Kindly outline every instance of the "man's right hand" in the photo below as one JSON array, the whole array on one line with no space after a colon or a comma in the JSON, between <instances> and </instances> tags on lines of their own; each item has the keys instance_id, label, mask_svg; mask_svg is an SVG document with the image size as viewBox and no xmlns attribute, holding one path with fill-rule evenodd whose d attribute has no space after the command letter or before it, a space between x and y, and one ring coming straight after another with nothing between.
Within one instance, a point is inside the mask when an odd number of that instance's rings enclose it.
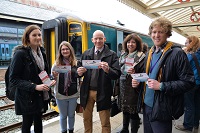
<instances>
[{"instance_id":1,"label":"man's right hand","mask_svg":"<svg viewBox=\"0 0 200 133\"><path fill-rule=\"evenodd\" d=\"M80 76L84 75L82 74L84 73L88 70L84 67L79 67L77 70L78 75Z\"/></svg>"}]
</instances>

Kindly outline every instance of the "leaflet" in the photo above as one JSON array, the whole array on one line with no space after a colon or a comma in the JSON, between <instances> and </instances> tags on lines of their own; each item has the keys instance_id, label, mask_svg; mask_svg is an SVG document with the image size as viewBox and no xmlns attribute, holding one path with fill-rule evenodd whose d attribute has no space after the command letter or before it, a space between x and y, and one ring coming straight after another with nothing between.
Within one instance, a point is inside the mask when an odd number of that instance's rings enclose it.
<instances>
[{"instance_id":1,"label":"leaflet","mask_svg":"<svg viewBox=\"0 0 200 133\"><path fill-rule=\"evenodd\" d=\"M98 69L100 64L101 60L82 60L82 64L84 68L85 67L87 69Z\"/></svg>"},{"instance_id":2,"label":"leaflet","mask_svg":"<svg viewBox=\"0 0 200 133\"><path fill-rule=\"evenodd\" d=\"M139 82L146 82L148 80L149 76L145 73L134 73L136 74L131 74L132 78L138 81Z\"/></svg>"},{"instance_id":3,"label":"leaflet","mask_svg":"<svg viewBox=\"0 0 200 133\"><path fill-rule=\"evenodd\" d=\"M70 65L67 65L63 66L55 66L54 69L56 72L61 73L69 73L67 72L71 71L71 66Z\"/></svg>"},{"instance_id":4,"label":"leaflet","mask_svg":"<svg viewBox=\"0 0 200 133\"><path fill-rule=\"evenodd\" d=\"M132 68L133 68L134 58L126 58L125 65L125 70L123 71L128 72L129 69Z\"/></svg>"},{"instance_id":5,"label":"leaflet","mask_svg":"<svg viewBox=\"0 0 200 133\"><path fill-rule=\"evenodd\" d=\"M44 84L48 85L50 88L51 82L51 81L46 71L42 71L39 75L39 76L43 83Z\"/></svg>"}]
</instances>

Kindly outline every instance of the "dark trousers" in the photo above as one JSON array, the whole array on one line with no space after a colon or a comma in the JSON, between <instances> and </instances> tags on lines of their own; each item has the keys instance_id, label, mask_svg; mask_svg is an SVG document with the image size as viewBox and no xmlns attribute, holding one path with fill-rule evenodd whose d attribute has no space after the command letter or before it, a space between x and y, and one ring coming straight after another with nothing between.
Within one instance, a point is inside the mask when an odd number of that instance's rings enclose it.
<instances>
[{"instance_id":1,"label":"dark trousers","mask_svg":"<svg viewBox=\"0 0 200 133\"><path fill-rule=\"evenodd\" d=\"M42 113L37 113L39 114L24 115L22 115L23 119L22 126L22 133L30 133L30 129L32 125L33 121L34 123L34 132L36 133L40 133L44 132L42 130Z\"/></svg>"},{"instance_id":2,"label":"dark trousers","mask_svg":"<svg viewBox=\"0 0 200 133\"><path fill-rule=\"evenodd\" d=\"M149 115L150 116L152 112L152 108L146 105L144 105L143 114L143 119L144 129L144 133L172 133L172 121L164 121L166 122L160 121L155 121L151 122L149 119Z\"/></svg>"},{"instance_id":3,"label":"dark trousers","mask_svg":"<svg viewBox=\"0 0 200 133\"><path fill-rule=\"evenodd\" d=\"M184 121L183 123L184 127L190 130L192 130L194 126L197 127L199 126L200 114L200 86L196 86L195 89L193 89L185 93L184 96L185 108Z\"/></svg>"}]
</instances>

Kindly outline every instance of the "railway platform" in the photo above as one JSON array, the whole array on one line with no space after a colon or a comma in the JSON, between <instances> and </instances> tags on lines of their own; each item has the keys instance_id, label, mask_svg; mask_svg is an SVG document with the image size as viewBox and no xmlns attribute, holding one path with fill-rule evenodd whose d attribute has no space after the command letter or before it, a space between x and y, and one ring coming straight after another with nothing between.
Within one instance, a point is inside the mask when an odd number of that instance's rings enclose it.
<instances>
[{"instance_id":1,"label":"railway platform","mask_svg":"<svg viewBox=\"0 0 200 133\"><path fill-rule=\"evenodd\" d=\"M43 127L44 133L60 133L59 119L59 115L58 117L52 119L48 121L43 123ZM122 127L122 113L119 113L119 114L113 117L112 116L110 120L111 122L111 133L116 133L120 131ZM82 113L76 113L75 118L75 127L74 132L77 133L84 133L84 131L83 118ZM93 133L101 133L101 125L98 113L97 114L96 109L94 106L93 117ZM180 119L176 120L173 124L178 124L182 124L183 119L183 115ZM172 133L185 133L185 132L177 130L174 125L173 125L173 129ZM139 129L138 133L143 133L143 124L141 124ZM199 130L193 131L193 133L200 133L200 128ZM140 114L141 120L142 118L142 114Z\"/></svg>"}]
</instances>

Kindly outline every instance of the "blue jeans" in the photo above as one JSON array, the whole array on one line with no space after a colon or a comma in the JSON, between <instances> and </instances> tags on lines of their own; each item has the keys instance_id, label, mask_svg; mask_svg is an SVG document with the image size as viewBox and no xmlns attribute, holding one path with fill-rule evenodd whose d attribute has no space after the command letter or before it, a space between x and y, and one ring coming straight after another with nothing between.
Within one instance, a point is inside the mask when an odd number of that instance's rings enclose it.
<instances>
[{"instance_id":1,"label":"blue jeans","mask_svg":"<svg viewBox=\"0 0 200 133\"><path fill-rule=\"evenodd\" d=\"M63 132L67 131L67 119L68 117L68 124L69 128L68 128L69 130L73 130L74 129L75 117L75 112L77 104L77 97L75 98L65 99L61 100L57 99L56 100L59 110L60 116L60 120L61 132Z\"/></svg>"},{"instance_id":2,"label":"blue jeans","mask_svg":"<svg viewBox=\"0 0 200 133\"><path fill-rule=\"evenodd\" d=\"M184 94L185 111L184 120L183 124L186 129L191 130L192 130L194 126L199 126L200 104L200 86L197 86L196 89L193 89Z\"/></svg>"}]
</instances>

